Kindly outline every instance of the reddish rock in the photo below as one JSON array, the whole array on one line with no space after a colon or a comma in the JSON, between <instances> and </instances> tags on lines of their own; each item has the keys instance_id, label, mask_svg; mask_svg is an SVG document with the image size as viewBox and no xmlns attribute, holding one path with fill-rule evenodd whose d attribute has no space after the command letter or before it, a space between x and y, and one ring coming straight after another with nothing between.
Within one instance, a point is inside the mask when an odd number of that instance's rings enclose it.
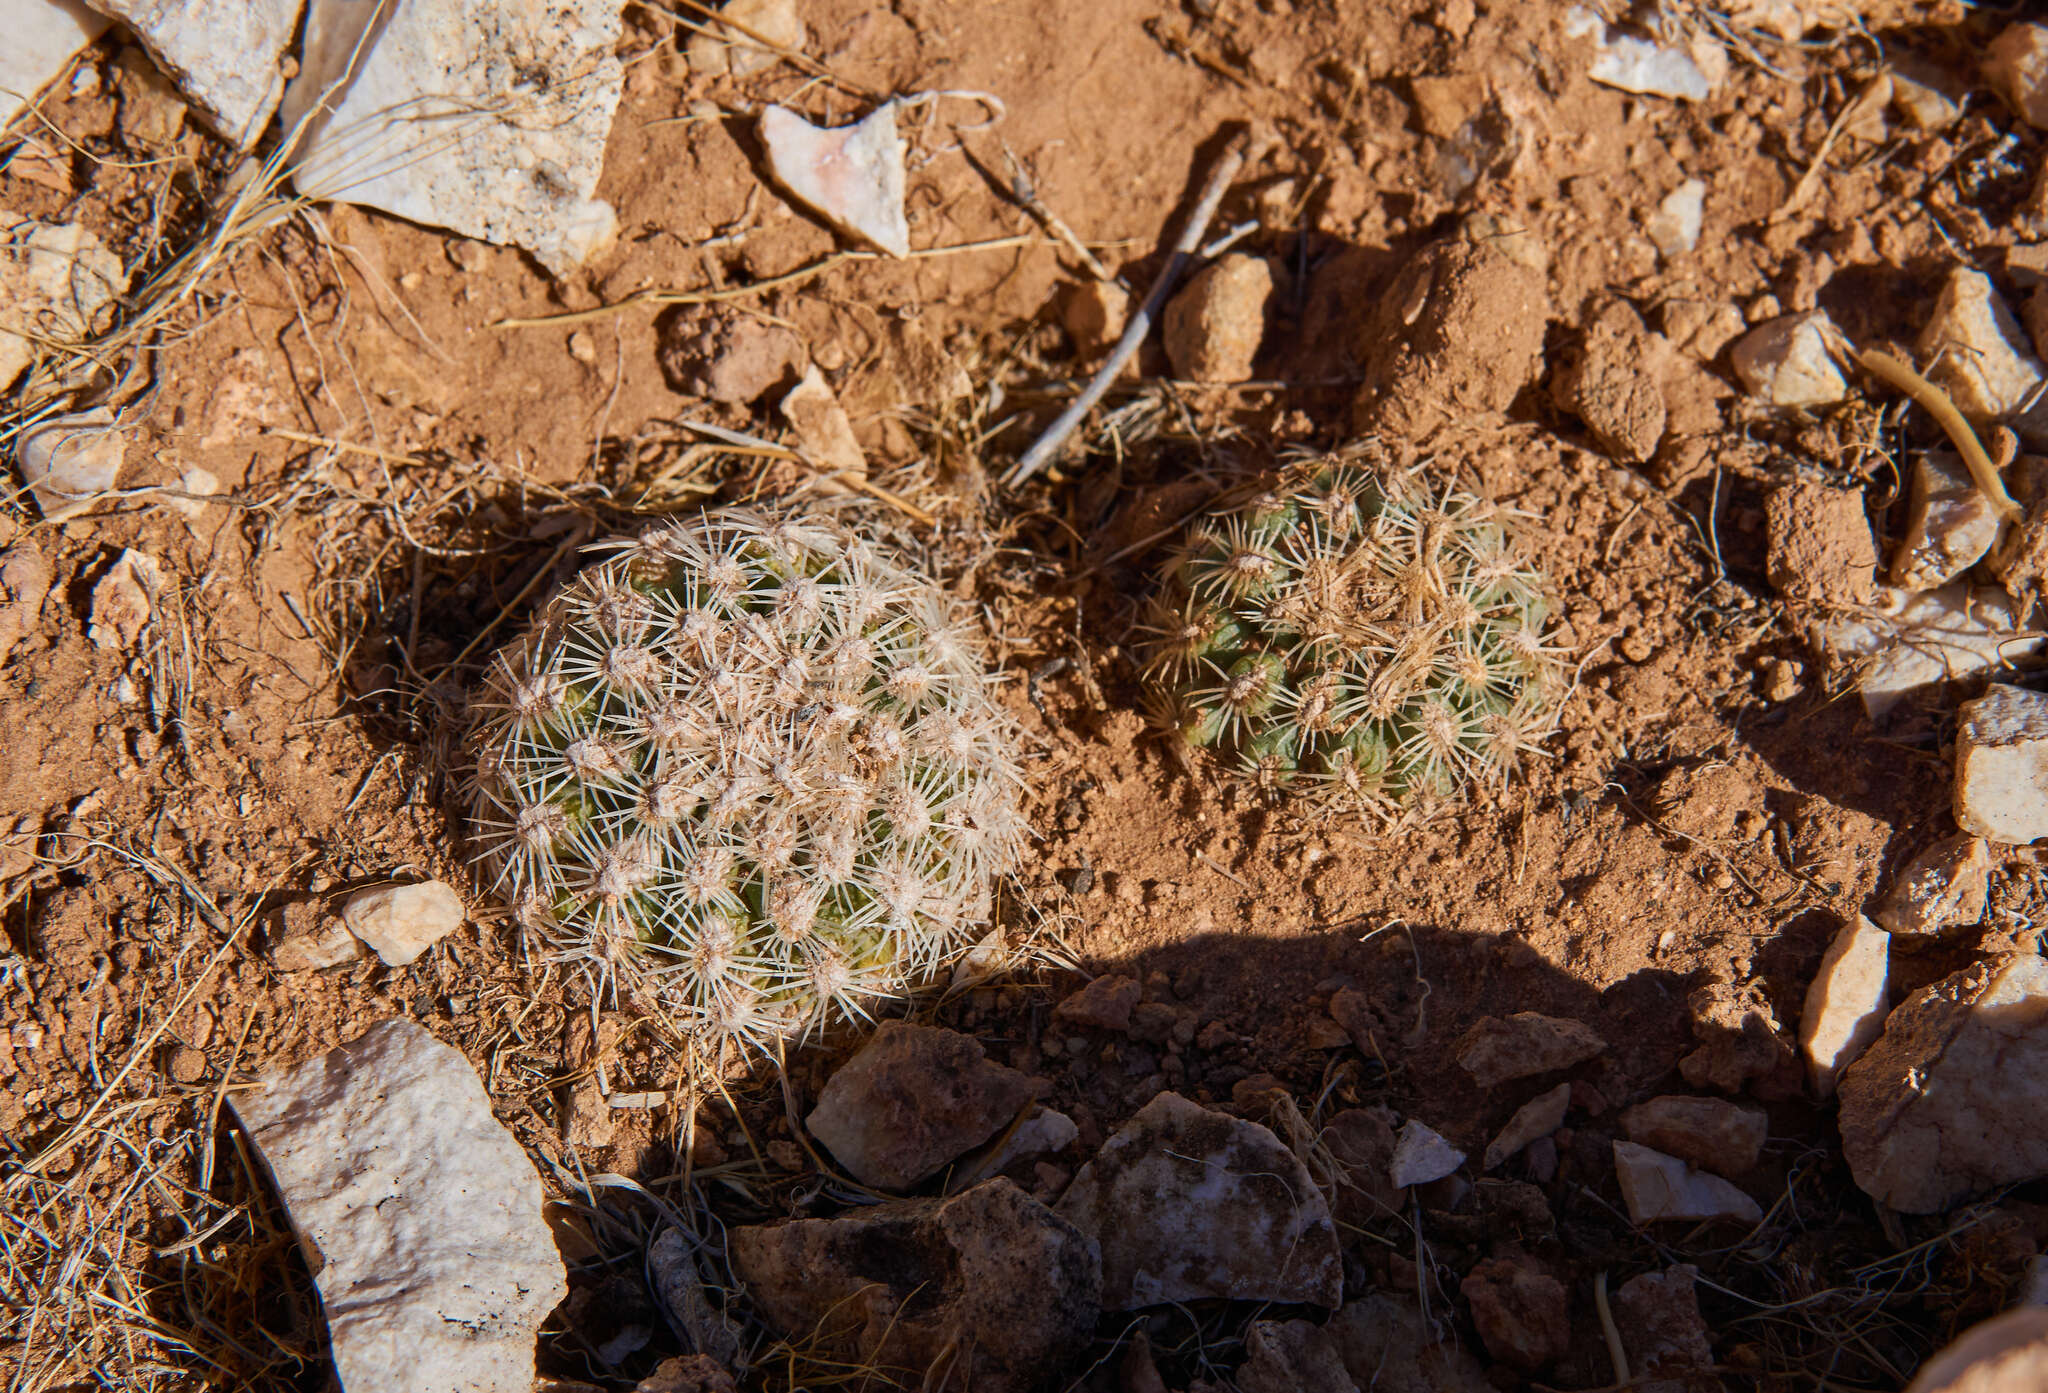
<instances>
[{"instance_id":1,"label":"reddish rock","mask_svg":"<svg viewBox=\"0 0 2048 1393\"><path fill-rule=\"evenodd\" d=\"M1659 1273L1644 1273L1621 1285L1613 1300L1613 1313L1629 1358L1631 1378L1656 1376L1678 1377L1714 1365L1708 1329L1699 1309L1695 1288L1698 1268L1682 1263Z\"/></svg>"},{"instance_id":2,"label":"reddish rock","mask_svg":"<svg viewBox=\"0 0 2048 1393\"><path fill-rule=\"evenodd\" d=\"M1767 541L1766 572L1771 583L1787 600L1820 605L1849 606L1867 604L1874 596L1877 555L1860 488L1843 487L1801 479L1774 489L1764 501Z\"/></svg>"},{"instance_id":3,"label":"reddish rock","mask_svg":"<svg viewBox=\"0 0 2048 1393\"><path fill-rule=\"evenodd\" d=\"M750 404L774 389L794 386L808 355L801 340L791 330L730 310L717 307L680 307L657 320L657 363L667 384L675 392L732 404Z\"/></svg>"},{"instance_id":4,"label":"reddish rock","mask_svg":"<svg viewBox=\"0 0 2048 1393\"><path fill-rule=\"evenodd\" d=\"M1592 1029L1577 1021L1523 1011L1507 1018L1481 1017L1458 1041L1452 1050L1458 1062L1483 1090L1514 1080L1567 1068L1599 1055L1606 1046Z\"/></svg>"},{"instance_id":5,"label":"reddish rock","mask_svg":"<svg viewBox=\"0 0 2048 1393\"><path fill-rule=\"evenodd\" d=\"M1112 975L1095 978L1079 991L1059 1002L1053 1013L1054 1020L1067 1025L1123 1033L1131 1027L1133 1009L1139 1004L1142 993L1141 984L1129 977Z\"/></svg>"},{"instance_id":6,"label":"reddish rock","mask_svg":"<svg viewBox=\"0 0 2048 1393\"><path fill-rule=\"evenodd\" d=\"M1744 1107L1723 1099L1665 1094L1625 1110L1620 1119L1629 1140L1676 1157L1723 1176L1740 1176L1755 1167L1767 1135L1768 1117L1762 1110Z\"/></svg>"},{"instance_id":7,"label":"reddish rock","mask_svg":"<svg viewBox=\"0 0 2048 1393\"><path fill-rule=\"evenodd\" d=\"M1357 1393L1357 1386L1345 1366L1335 1341L1324 1329L1305 1320L1252 1322L1246 1336L1247 1358L1235 1373L1234 1381L1240 1393Z\"/></svg>"},{"instance_id":8,"label":"reddish rock","mask_svg":"<svg viewBox=\"0 0 2048 1393\"><path fill-rule=\"evenodd\" d=\"M1474 1323L1487 1350L1496 1359L1531 1375L1547 1368L1569 1351L1570 1334L1566 1291L1563 1284L1526 1255L1491 1259L1478 1263L1464 1279L1460 1290L1470 1304Z\"/></svg>"}]
</instances>

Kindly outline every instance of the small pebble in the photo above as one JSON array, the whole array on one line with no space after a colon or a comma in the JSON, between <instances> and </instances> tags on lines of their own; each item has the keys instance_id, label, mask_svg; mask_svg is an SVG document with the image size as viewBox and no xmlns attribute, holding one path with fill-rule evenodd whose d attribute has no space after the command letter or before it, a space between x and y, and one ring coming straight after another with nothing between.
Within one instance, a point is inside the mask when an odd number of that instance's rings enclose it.
<instances>
[{"instance_id":1,"label":"small pebble","mask_svg":"<svg viewBox=\"0 0 2048 1393\"><path fill-rule=\"evenodd\" d=\"M180 1045L172 1050L167 1061L168 1072L175 1081L184 1084L192 1084L201 1080L206 1074L207 1060L203 1052L186 1045Z\"/></svg>"}]
</instances>

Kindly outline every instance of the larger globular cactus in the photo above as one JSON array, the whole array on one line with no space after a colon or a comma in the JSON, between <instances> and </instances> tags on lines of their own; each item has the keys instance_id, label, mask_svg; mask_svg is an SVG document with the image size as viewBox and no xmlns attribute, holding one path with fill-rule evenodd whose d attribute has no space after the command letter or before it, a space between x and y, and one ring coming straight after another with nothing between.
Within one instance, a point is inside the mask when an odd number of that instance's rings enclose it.
<instances>
[{"instance_id":1,"label":"larger globular cactus","mask_svg":"<svg viewBox=\"0 0 2048 1393\"><path fill-rule=\"evenodd\" d=\"M1471 782L1504 779L1551 729L1562 690L1561 663L1546 637L1547 583L1520 554L1498 508L1355 450L1292 465L1272 490L1199 523L1168 562L1149 626L1157 635L1146 669L1154 718L1188 745L1221 751L1244 777L1268 794L1304 792L1327 804L1382 812L1455 794Z\"/></svg>"},{"instance_id":2,"label":"larger globular cactus","mask_svg":"<svg viewBox=\"0 0 2048 1393\"><path fill-rule=\"evenodd\" d=\"M766 1045L850 1014L927 976L988 912L994 879L1014 864L1023 836L1009 726L994 703L982 654L942 590L829 517L728 508L650 531L583 572L544 607L527 634L500 654L475 701L473 831L485 880L566 956L588 961L700 1038Z\"/></svg>"}]
</instances>

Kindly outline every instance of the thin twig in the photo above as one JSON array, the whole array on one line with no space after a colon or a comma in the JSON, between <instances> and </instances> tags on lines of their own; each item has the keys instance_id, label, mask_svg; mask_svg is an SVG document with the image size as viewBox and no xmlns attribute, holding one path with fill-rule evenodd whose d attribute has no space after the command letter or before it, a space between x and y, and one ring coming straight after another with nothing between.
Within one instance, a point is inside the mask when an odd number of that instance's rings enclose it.
<instances>
[{"instance_id":1,"label":"thin twig","mask_svg":"<svg viewBox=\"0 0 2048 1393\"><path fill-rule=\"evenodd\" d=\"M1003 486L1013 488L1025 482L1046 465L1114 381L1145 339L1153 322L1205 234L1228 187L1242 167L1248 141L1242 133L1230 142L1205 184L1195 209L1139 309L1132 317L1118 343L1081 395L1055 420L1003 477Z\"/></svg>"}]
</instances>

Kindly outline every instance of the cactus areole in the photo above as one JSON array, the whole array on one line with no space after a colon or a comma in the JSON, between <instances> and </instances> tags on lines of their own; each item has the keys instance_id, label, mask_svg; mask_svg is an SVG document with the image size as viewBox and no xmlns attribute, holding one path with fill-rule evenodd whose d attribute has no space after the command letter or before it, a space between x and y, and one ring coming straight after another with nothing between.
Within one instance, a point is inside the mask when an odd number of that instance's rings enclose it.
<instances>
[{"instance_id":1,"label":"cactus areole","mask_svg":"<svg viewBox=\"0 0 2048 1393\"><path fill-rule=\"evenodd\" d=\"M1473 783L1502 782L1551 730L1563 687L1561 663L1546 638L1547 582L1519 553L1498 507L1432 483L1420 469L1395 468L1357 449L1292 465L1270 491L1199 523L1167 563L1149 624L1156 636L1145 668L1153 717L1187 744L1223 754L1236 772L1270 796L1302 795L1333 807L1391 814L1404 805L1451 798Z\"/></svg>"},{"instance_id":2,"label":"cactus areole","mask_svg":"<svg viewBox=\"0 0 2048 1393\"><path fill-rule=\"evenodd\" d=\"M473 832L483 879L566 958L584 960L638 1001L705 1039L766 1046L864 1008L930 974L988 913L994 879L1013 865L1023 836L1009 727L993 702L982 653L939 587L827 516L726 508L623 541L547 603L525 636L500 653L475 699Z\"/></svg>"}]
</instances>

